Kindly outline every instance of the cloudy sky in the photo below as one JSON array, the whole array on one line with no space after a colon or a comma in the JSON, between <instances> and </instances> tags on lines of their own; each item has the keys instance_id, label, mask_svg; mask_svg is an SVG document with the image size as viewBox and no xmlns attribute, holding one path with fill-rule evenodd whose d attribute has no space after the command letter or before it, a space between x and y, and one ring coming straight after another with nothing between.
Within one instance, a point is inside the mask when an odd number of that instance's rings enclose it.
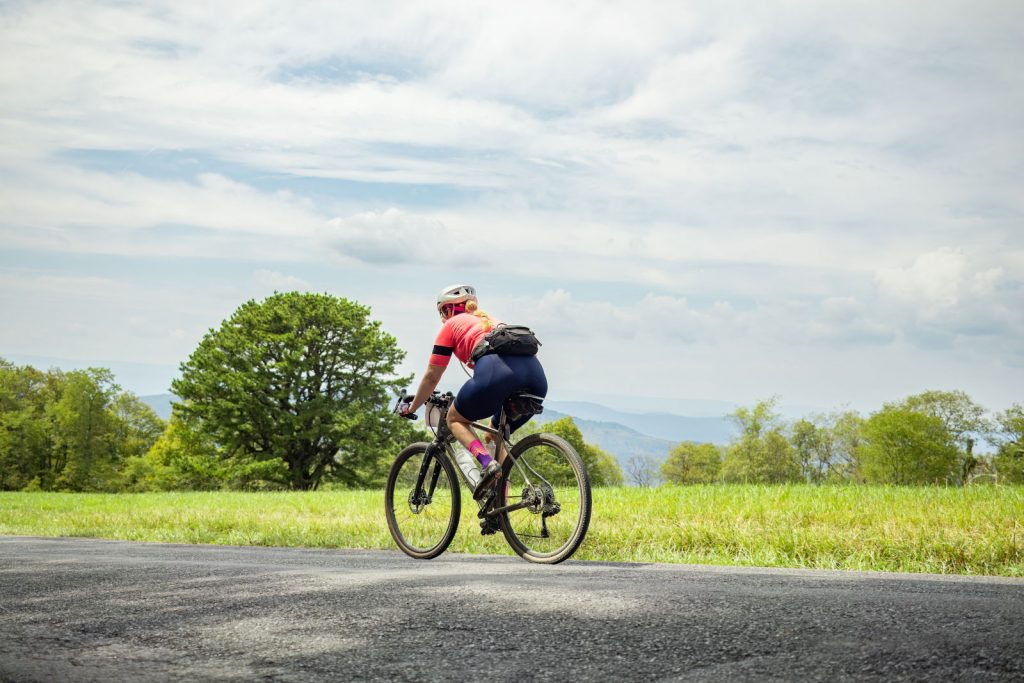
<instances>
[{"instance_id":1,"label":"cloudy sky","mask_svg":"<svg viewBox=\"0 0 1024 683\"><path fill-rule=\"evenodd\" d=\"M1021 2L519 2L289 3L248 1L239 3L5 2L0 14L0 357L114 364L128 389L159 394L205 332L246 300L280 290L325 291L366 303L409 353L406 371L422 369L438 324L432 301L442 285L464 281L477 285L485 310L538 330L554 397L647 407L662 396L746 403L775 394L794 406L871 408L925 389L962 389L993 410L1024 400L1024 8Z\"/></svg>"}]
</instances>

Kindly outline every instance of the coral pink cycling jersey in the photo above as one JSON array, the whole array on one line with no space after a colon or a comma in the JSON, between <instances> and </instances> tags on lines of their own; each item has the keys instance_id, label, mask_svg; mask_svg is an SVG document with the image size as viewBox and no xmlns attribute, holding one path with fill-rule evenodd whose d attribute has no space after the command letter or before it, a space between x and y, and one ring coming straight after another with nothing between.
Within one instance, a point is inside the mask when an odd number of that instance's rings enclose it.
<instances>
[{"instance_id":1,"label":"coral pink cycling jersey","mask_svg":"<svg viewBox=\"0 0 1024 683\"><path fill-rule=\"evenodd\" d=\"M429 360L430 365L446 367L449 363L452 353L464 363L468 363L473 349L489 330L484 330L484 321L478 316L468 313L460 313L449 318L443 325L436 339L432 354ZM493 326L497 326L501 322L493 318L489 318Z\"/></svg>"}]
</instances>

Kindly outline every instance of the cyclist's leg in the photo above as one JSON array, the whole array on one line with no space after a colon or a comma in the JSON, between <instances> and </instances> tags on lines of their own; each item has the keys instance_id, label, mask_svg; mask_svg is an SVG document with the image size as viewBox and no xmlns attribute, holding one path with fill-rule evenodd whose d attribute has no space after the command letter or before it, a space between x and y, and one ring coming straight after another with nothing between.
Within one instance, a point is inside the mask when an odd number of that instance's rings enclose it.
<instances>
[{"instance_id":1,"label":"cyclist's leg","mask_svg":"<svg viewBox=\"0 0 1024 683\"><path fill-rule=\"evenodd\" d=\"M512 356L505 359L513 373L516 386L506 393L491 420L492 426L497 427L500 418L502 405L509 395L517 391L523 391L541 397L546 397L548 385L545 373L539 359L535 356ZM528 422L533 417L528 415L509 421L510 432L514 432Z\"/></svg>"},{"instance_id":2,"label":"cyclist's leg","mask_svg":"<svg viewBox=\"0 0 1024 683\"><path fill-rule=\"evenodd\" d=\"M471 450L472 443L478 439L476 434L470 426L470 424L473 420L464 416L458 411L457 407L453 404L449 408L447 416L447 423L450 430L453 435L467 450Z\"/></svg>"},{"instance_id":3,"label":"cyclist's leg","mask_svg":"<svg viewBox=\"0 0 1024 683\"><path fill-rule=\"evenodd\" d=\"M495 353L483 357L476 363L474 376L463 385L448 412L447 423L454 436L471 452L474 443L478 438L468 423L492 415L507 395L502 393L504 387L513 377L511 369Z\"/></svg>"}]
</instances>

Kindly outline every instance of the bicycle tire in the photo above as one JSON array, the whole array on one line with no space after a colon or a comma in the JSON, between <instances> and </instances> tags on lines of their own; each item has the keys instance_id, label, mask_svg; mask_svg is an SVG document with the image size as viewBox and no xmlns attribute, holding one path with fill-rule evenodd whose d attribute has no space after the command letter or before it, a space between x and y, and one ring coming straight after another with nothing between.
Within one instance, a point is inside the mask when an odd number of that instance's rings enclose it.
<instances>
[{"instance_id":1,"label":"bicycle tire","mask_svg":"<svg viewBox=\"0 0 1024 683\"><path fill-rule=\"evenodd\" d=\"M561 510L553 515L545 515L542 510L524 509L499 514L498 521L507 542L520 557L534 563L555 564L566 560L575 553L585 538L589 526L592 508L592 496L589 476L582 460L570 444L557 435L540 433L526 436L513 446L503 465L504 484L498 486L498 508L526 500L527 490L519 492L518 488L526 483L520 468L526 465L544 468L547 461L549 473L539 472L540 478L551 479L552 499L559 503ZM560 536L565 539L550 541L536 533L537 519L542 519L541 528L547 529L546 519L558 520ZM574 513L572 528L566 531L566 522ZM570 468L572 486L565 464ZM560 457L565 463L555 463Z\"/></svg>"},{"instance_id":2,"label":"bicycle tire","mask_svg":"<svg viewBox=\"0 0 1024 683\"><path fill-rule=\"evenodd\" d=\"M461 511L459 482L449 458L442 453L429 456L435 463L440 463L441 473L434 496L448 492L448 511L438 510L439 514L433 516L434 524L425 523L427 527L445 528L433 545L424 545L418 538L410 538L412 530L412 519L417 518L436 502L432 499L418 512L413 512L412 492L421 462L416 456L427 457L429 443L419 442L406 447L396 458L390 470L385 491L385 511L389 531L399 548L406 554L416 559L433 559L445 551L457 532ZM404 531L396 513L396 488L401 494L398 506L409 506L409 511L413 513ZM429 532L425 536L433 539L434 532ZM434 465L429 465L428 473L433 471ZM405 465L415 458L410 468ZM437 503L443 503L443 499L437 499ZM447 522L440 518L447 516Z\"/></svg>"}]
</instances>

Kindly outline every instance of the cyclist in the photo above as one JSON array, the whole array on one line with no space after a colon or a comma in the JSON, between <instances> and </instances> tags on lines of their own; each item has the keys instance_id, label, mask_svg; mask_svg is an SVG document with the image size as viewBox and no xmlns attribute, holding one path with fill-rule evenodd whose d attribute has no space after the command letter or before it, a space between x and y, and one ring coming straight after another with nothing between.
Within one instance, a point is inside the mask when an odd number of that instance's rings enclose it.
<instances>
[{"instance_id":1,"label":"cyclist","mask_svg":"<svg viewBox=\"0 0 1024 683\"><path fill-rule=\"evenodd\" d=\"M473 493L478 499L501 470L468 423L490 416L492 425L497 426L503 403L512 393L522 390L541 397L547 394L547 381L543 368L536 356L507 355L491 352L477 359L474 366L470 356L489 330L502 323L479 309L475 288L468 285L454 285L443 289L438 295L436 306L442 322L442 327L436 338L427 368L411 403L400 405L401 414L413 414L433 392L450 361L452 355L470 367L475 367L474 374L461 388L447 414L447 423L453 435L480 463L483 474ZM531 416L525 416L508 423L512 432L522 426ZM504 453L496 453L499 459L504 457Z\"/></svg>"}]
</instances>

